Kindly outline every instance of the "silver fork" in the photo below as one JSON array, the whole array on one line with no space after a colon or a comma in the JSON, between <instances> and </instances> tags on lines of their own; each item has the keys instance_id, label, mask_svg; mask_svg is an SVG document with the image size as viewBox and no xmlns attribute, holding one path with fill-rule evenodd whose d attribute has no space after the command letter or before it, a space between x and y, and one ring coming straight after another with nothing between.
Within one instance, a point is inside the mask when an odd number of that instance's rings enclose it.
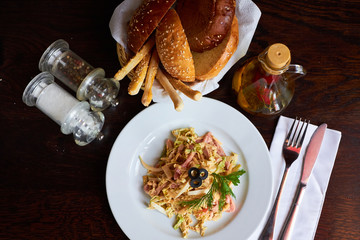
<instances>
[{"instance_id":1,"label":"silver fork","mask_svg":"<svg viewBox=\"0 0 360 240\"><path fill-rule=\"evenodd\" d=\"M299 119L296 117L283 144L283 154L286 164L281 182L273 207L267 222L258 240L269 239L273 239L273 235L276 216L278 208L279 200L283 190L283 187L287 177L288 171L293 162L297 159L301 150L302 144L305 137L308 126L310 121ZM305 129L303 130L305 123L306 123ZM295 123L296 126L294 130Z\"/></svg>"}]
</instances>

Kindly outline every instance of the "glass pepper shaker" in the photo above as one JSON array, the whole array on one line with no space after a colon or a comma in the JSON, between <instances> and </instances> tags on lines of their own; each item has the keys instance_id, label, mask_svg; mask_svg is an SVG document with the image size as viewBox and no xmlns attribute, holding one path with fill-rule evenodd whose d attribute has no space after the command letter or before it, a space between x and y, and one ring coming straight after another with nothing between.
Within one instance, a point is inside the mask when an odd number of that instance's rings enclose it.
<instances>
[{"instance_id":1,"label":"glass pepper shaker","mask_svg":"<svg viewBox=\"0 0 360 240\"><path fill-rule=\"evenodd\" d=\"M33 78L24 90L22 99L25 104L29 106L35 106L59 125L61 126L61 132L67 135L73 133L75 141L78 145L83 146L91 142L95 139L102 140L104 135L101 132L104 122L104 117L103 113L90 111L90 106L88 102L84 101L80 101L74 97L54 82L54 78L49 72L42 72Z\"/></svg>"},{"instance_id":2,"label":"glass pepper shaker","mask_svg":"<svg viewBox=\"0 0 360 240\"><path fill-rule=\"evenodd\" d=\"M49 72L61 81L71 89L76 92L76 97L81 101L88 100L93 111L102 111L111 105L114 106L118 105L118 100L116 99L120 88L119 82L111 78L105 78L105 71L101 68L95 68L69 49L69 45L66 41L59 39L50 45L43 54L39 62L39 70Z\"/></svg>"}]
</instances>

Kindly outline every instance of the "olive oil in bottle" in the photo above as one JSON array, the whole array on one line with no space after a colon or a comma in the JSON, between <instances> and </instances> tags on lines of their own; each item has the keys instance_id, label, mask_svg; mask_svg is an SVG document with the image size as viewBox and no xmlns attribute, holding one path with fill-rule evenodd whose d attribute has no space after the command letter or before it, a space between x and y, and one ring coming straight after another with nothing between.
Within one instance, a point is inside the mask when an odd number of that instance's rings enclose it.
<instances>
[{"instance_id":1,"label":"olive oil in bottle","mask_svg":"<svg viewBox=\"0 0 360 240\"><path fill-rule=\"evenodd\" d=\"M289 104L294 94L295 85L294 80L306 74L306 72L302 66L293 64L290 64L291 57L289 49L285 45L277 43L270 46L262 53L258 56L248 60L241 68L237 70L233 78L233 84L232 86L237 95L237 103L246 111L255 115L273 115L282 112Z\"/></svg>"}]
</instances>

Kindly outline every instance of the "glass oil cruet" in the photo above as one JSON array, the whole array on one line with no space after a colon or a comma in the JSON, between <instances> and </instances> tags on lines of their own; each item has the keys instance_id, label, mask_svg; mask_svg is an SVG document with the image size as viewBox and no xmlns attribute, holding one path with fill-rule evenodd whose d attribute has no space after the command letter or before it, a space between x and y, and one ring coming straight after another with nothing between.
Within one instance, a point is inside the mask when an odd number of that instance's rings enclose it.
<instances>
[{"instance_id":1,"label":"glass oil cruet","mask_svg":"<svg viewBox=\"0 0 360 240\"><path fill-rule=\"evenodd\" d=\"M301 65L295 64L290 64L291 60L291 56L290 51L286 45L280 43L276 43L265 49L262 53L246 62L241 68L236 71L233 78L232 87L235 91L237 95L237 103L246 111L255 115L260 115L264 116L277 114L283 111L289 104L294 94L295 85L294 80L305 75L306 71Z\"/></svg>"},{"instance_id":2,"label":"glass oil cruet","mask_svg":"<svg viewBox=\"0 0 360 240\"><path fill-rule=\"evenodd\" d=\"M66 41L59 39L51 44L44 52L39 62L39 67L40 71L45 71L49 72L71 89L76 92L76 97L81 101L88 100L93 111L101 111L112 105L113 106L118 105L118 100L116 99L120 88L119 82L111 78L105 78L105 71L101 68L94 68L70 49L69 50L69 45Z\"/></svg>"}]
</instances>

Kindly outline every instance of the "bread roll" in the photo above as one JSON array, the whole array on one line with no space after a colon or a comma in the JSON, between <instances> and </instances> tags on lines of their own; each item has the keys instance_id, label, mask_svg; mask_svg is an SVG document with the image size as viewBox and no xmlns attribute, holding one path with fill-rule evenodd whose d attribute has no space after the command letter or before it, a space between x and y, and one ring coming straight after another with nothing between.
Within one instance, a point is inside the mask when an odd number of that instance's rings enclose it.
<instances>
[{"instance_id":1,"label":"bread roll","mask_svg":"<svg viewBox=\"0 0 360 240\"><path fill-rule=\"evenodd\" d=\"M178 15L174 9L170 9L164 17L160 23L157 28L155 37L156 39L156 46L160 60L163 65L165 69L172 77L176 78L185 82L191 82L195 81L195 71L194 64L191 51L183 28L179 19Z\"/></svg>"},{"instance_id":2,"label":"bread roll","mask_svg":"<svg viewBox=\"0 0 360 240\"><path fill-rule=\"evenodd\" d=\"M128 45L129 49L135 53L139 50L146 41L151 34L155 29L161 20L169 9L174 4L175 0L144 0L137 10L136 10L131 19L129 23L127 34L128 34Z\"/></svg>"},{"instance_id":3,"label":"bread roll","mask_svg":"<svg viewBox=\"0 0 360 240\"><path fill-rule=\"evenodd\" d=\"M202 53L192 52L195 66L195 75L196 79L201 80L205 80L210 79L216 76L227 63L235 51L236 51L239 40L238 20L237 20L236 15L233 19L232 25L230 30L220 45L210 50L206 51Z\"/></svg>"},{"instance_id":4,"label":"bread roll","mask_svg":"<svg viewBox=\"0 0 360 240\"><path fill-rule=\"evenodd\" d=\"M230 29L235 13L235 0L178 0L176 8L186 33L191 50L197 52L201 52L212 49L221 43Z\"/></svg>"}]
</instances>

